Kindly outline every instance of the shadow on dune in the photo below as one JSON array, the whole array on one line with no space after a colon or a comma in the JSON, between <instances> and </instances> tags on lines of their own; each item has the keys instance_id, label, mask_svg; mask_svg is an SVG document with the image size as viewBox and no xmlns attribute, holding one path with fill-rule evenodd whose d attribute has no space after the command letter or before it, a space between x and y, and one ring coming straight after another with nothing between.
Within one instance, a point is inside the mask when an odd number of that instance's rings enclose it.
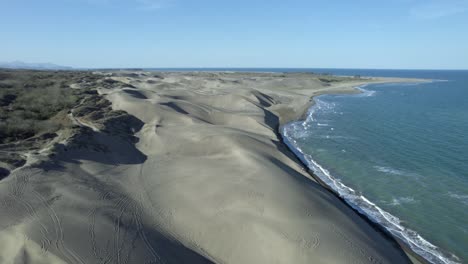
<instances>
[{"instance_id":1,"label":"shadow on dune","mask_svg":"<svg viewBox=\"0 0 468 264\"><path fill-rule=\"evenodd\" d=\"M178 113L186 115L189 115L189 113L180 107L175 103L171 102L166 102L168 103L160 103L160 105L166 106L172 109Z\"/></svg>"},{"instance_id":2,"label":"shadow on dune","mask_svg":"<svg viewBox=\"0 0 468 264\"><path fill-rule=\"evenodd\" d=\"M151 252L159 257L160 261L155 263L171 263L175 264L184 263L191 263L195 264L202 263L216 263L180 243L165 236L157 230L144 228L138 232L144 232L147 239L148 243L147 247L151 247L153 252Z\"/></svg>"},{"instance_id":3,"label":"shadow on dune","mask_svg":"<svg viewBox=\"0 0 468 264\"><path fill-rule=\"evenodd\" d=\"M140 140L133 135L142 129L144 124L140 119L126 113L106 120L102 122L104 129L99 131L95 131L87 127L81 127L69 140L68 144L56 144L53 156L51 162L57 165L57 162L81 163L80 160L85 160L105 164L119 165L120 164L140 164L146 161L147 156L137 149L135 145Z\"/></svg>"},{"instance_id":4,"label":"shadow on dune","mask_svg":"<svg viewBox=\"0 0 468 264\"><path fill-rule=\"evenodd\" d=\"M281 152L287 156L292 160L296 161L297 163L302 164L302 163L286 145L282 142L281 141L282 137L279 131L280 127L280 124L279 117L275 114L268 110L264 108L261 109L264 111L264 121L272 130L275 133L276 137L280 140L272 140L272 143L275 144L276 148Z\"/></svg>"},{"instance_id":5,"label":"shadow on dune","mask_svg":"<svg viewBox=\"0 0 468 264\"><path fill-rule=\"evenodd\" d=\"M139 203L121 192L116 192L114 187L108 194L107 198L110 203L108 208L104 207L98 207L98 213L95 217L101 220L96 222L101 224L106 223L113 225L113 229L119 230L121 242L127 242L122 253L128 251L128 263L171 263L175 264L182 263L214 263L213 259L205 252L198 252L185 246L169 235L162 232L159 227L148 223L151 218L139 204ZM114 235L113 231L105 230L106 225L102 225L101 228L94 228L95 233L94 237L102 239L100 242L112 241L109 237L110 234ZM101 248L105 247L106 243L101 243L99 247ZM112 256L115 260L116 256Z\"/></svg>"},{"instance_id":6,"label":"shadow on dune","mask_svg":"<svg viewBox=\"0 0 468 264\"><path fill-rule=\"evenodd\" d=\"M148 99L148 97L144 95L144 94L136 90L130 89L123 89L123 93L124 92L138 99Z\"/></svg>"},{"instance_id":7,"label":"shadow on dune","mask_svg":"<svg viewBox=\"0 0 468 264\"><path fill-rule=\"evenodd\" d=\"M253 91L252 94L258 100L260 105L263 107L269 107L275 104L276 103L272 97L264 93L257 91Z\"/></svg>"}]
</instances>

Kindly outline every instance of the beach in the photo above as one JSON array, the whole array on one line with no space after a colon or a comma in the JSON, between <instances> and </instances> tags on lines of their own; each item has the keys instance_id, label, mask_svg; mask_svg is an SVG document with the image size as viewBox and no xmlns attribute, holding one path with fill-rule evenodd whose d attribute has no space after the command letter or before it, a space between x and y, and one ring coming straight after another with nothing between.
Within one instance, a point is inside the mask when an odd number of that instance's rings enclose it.
<instances>
[{"instance_id":1,"label":"beach","mask_svg":"<svg viewBox=\"0 0 468 264\"><path fill-rule=\"evenodd\" d=\"M419 262L398 241L359 214L312 175L282 141L279 128L289 122L302 118L313 103L312 97L323 94L360 93L355 87L371 83L419 82L419 79L334 77L302 73L176 72L105 71L94 73L101 79L95 88L102 99L98 104L74 109L68 114L77 128L71 136L61 138L47 150L34 154L25 166L13 170L9 176L0 181L0 240L4 245L0 250L0 263L28 262L35 263L318 263L404 263ZM76 83L72 89L79 89L84 83Z\"/></svg>"},{"instance_id":2,"label":"beach","mask_svg":"<svg viewBox=\"0 0 468 264\"><path fill-rule=\"evenodd\" d=\"M398 83L390 84L373 84L360 87L363 93L355 95L325 95L314 97L315 105L309 109L307 119L285 125L282 130L283 139L313 172L352 206L396 236L431 263L465 263L467 258L466 251L467 238L465 230L466 208L465 198L467 182L465 177L467 168L462 161L467 155L466 148L468 141L462 136L467 128L466 118L460 117L455 113L467 113L465 96L466 90L466 72L446 71L403 71L361 70L363 76L408 76L430 79L434 81L411 84Z\"/></svg>"}]
</instances>

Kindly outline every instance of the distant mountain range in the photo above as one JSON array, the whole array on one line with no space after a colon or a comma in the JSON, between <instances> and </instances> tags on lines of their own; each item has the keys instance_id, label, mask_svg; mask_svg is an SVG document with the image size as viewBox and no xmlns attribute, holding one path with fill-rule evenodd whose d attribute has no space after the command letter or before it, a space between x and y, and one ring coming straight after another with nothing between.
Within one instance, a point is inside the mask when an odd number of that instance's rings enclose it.
<instances>
[{"instance_id":1,"label":"distant mountain range","mask_svg":"<svg viewBox=\"0 0 468 264\"><path fill-rule=\"evenodd\" d=\"M0 62L0 68L17 69L24 69L45 70L69 70L74 69L71 67L58 65L50 63L28 63L20 61L14 61L12 62Z\"/></svg>"}]
</instances>

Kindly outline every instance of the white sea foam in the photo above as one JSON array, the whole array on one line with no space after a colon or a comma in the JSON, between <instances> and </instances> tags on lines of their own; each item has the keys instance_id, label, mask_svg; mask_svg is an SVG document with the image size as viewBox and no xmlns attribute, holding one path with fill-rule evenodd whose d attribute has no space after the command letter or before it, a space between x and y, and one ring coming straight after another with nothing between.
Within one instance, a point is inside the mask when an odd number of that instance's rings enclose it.
<instances>
[{"instance_id":1,"label":"white sea foam","mask_svg":"<svg viewBox=\"0 0 468 264\"><path fill-rule=\"evenodd\" d=\"M321 100L316 100L317 104L309 110L306 121L290 123L281 128L281 134L285 143L323 182L329 186L352 207L366 216L371 220L383 226L391 233L409 245L412 250L419 254L432 263L457 263L460 261L454 256L446 256L440 249L423 238L419 234L412 230L404 227L398 217L394 216L382 209L374 203L370 201L364 196L344 184L338 179L332 176L330 172L314 160L311 155L305 153L300 147L295 139L295 136L303 133L296 130L306 129L310 129L309 124L314 121L313 115L316 110L325 107L332 106ZM376 169L386 173L401 175L408 175L408 173L400 170L397 170L386 167L377 167ZM409 197L403 197L396 200L395 203L410 202L416 202Z\"/></svg>"},{"instance_id":2,"label":"white sea foam","mask_svg":"<svg viewBox=\"0 0 468 264\"><path fill-rule=\"evenodd\" d=\"M377 171L390 174L399 175L404 175L404 172L399 170L388 167L380 166L374 166L374 167Z\"/></svg>"},{"instance_id":3,"label":"white sea foam","mask_svg":"<svg viewBox=\"0 0 468 264\"><path fill-rule=\"evenodd\" d=\"M367 90L363 88L368 85L361 85L363 86L359 86L355 88L362 92L361 93L353 96L363 97L367 97L374 96L376 93L376 91L371 90Z\"/></svg>"},{"instance_id":4,"label":"white sea foam","mask_svg":"<svg viewBox=\"0 0 468 264\"><path fill-rule=\"evenodd\" d=\"M315 99L315 105L309 109L308 116L308 118L304 121L307 123L312 122L310 121L315 121L314 116L315 113L318 112L333 112L336 107L336 104L334 103L327 102L323 100L319 99Z\"/></svg>"},{"instance_id":5,"label":"white sea foam","mask_svg":"<svg viewBox=\"0 0 468 264\"><path fill-rule=\"evenodd\" d=\"M388 204L392 206L398 206L404 204L412 204L418 202L412 197L396 197L398 198L393 198L391 202L387 203Z\"/></svg>"},{"instance_id":6,"label":"white sea foam","mask_svg":"<svg viewBox=\"0 0 468 264\"><path fill-rule=\"evenodd\" d=\"M313 137L317 138L328 139L345 139L350 140L354 139L354 138L346 136L332 135L314 135Z\"/></svg>"},{"instance_id":7,"label":"white sea foam","mask_svg":"<svg viewBox=\"0 0 468 264\"><path fill-rule=\"evenodd\" d=\"M450 192L449 191L448 196L451 196L449 197L453 198L460 201L465 204L468 205L468 194L461 194Z\"/></svg>"},{"instance_id":8,"label":"white sea foam","mask_svg":"<svg viewBox=\"0 0 468 264\"><path fill-rule=\"evenodd\" d=\"M390 167L380 166L374 166L374 168L378 171L383 173L395 175L401 176L418 177L419 175L417 173L405 171L404 170L396 169Z\"/></svg>"}]
</instances>

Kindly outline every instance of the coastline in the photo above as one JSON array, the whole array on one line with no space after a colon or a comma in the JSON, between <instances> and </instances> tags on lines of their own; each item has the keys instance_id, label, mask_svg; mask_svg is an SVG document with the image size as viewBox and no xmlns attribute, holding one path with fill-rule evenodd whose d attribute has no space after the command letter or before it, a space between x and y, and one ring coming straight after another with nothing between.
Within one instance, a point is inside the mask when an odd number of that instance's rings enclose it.
<instances>
[{"instance_id":1,"label":"coastline","mask_svg":"<svg viewBox=\"0 0 468 264\"><path fill-rule=\"evenodd\" d=\"M294 147L284 135L283 132L285 126L294 122L301 122L306 120L309 114L310 109L314 107L316 103L314 98L323 95L329 94L327 93L311 96L310 101L302 112L302 114L297 115L297 119L286 122L278 128L279 133L281 136L281 142L289 148L292 153L296 156L297 160L320 185L328 191L339 198L342 202L348 206L358 214L366 221L385 236L391 239L395 239L397 243L401 246L405 253L406 253L413 263L430 264L430 262L416 252L406 243L400 238L390 233L385 227L369 218L366 214L353 206L335 190L319 177L315 173L302 159L299 153L297 153ZM354 86L352 91L341 93L344 94L349 94L349 95L362 93L361 88L370 84L377 84L374 82L371 82ZM380 83L395 83L391 81L381 81ZM428 80L420 80L424 82Z\"/></svg>"},{"instance_id":2,"label":"coastline","mask_svg":"<svg viewBox=\"0 0 468 264\"><path fill-rule=\"evenodd\" d=\"M285 263L309 263L311 259L321 263L353 261L363 263L405 263L413 261L392 236L387 236L314 178L284 142L279 132L281 126L303 115L313 102L311 98L320 94L357 92L353 87L372 82L408 82L412 79L358 79L295 73L172 73L138 72L97 72L101 79L97 90L108 102L113 111L88 114L88 107L79 111L84 114L77 123L83 124L78 133L56 147L54 155L15 171L0 183L0 199L10 201L12 196L21 203L0 203L0 214L9 216L3 224L11 226L0 232L0 238L12 243L12 250L0 252L7 260L28 252L32 261L50 263L72 262L83 263L96 263L102 254L111 262L119 262L124 255L129 263L140 263L149 259L171 263L189 262L194 263L270 263L274 261ZM59 248L50 247L45 241L58 242ZM51 235L43 230L55 230ZM125 242L129 239L133 241L132 246Z\"/></svg>"},{"instance_id":3,"label":"coastline","mask_svg":"<svg viewBox=\"0 0 468 264\"><path fill-rule=\"evenodd\" d=\"M397 83L415 83L433 81L433 80L411 78L375 77L364 77L366 80L356 83L328 87L322 91L313 94L308 100L309 102L293 110L297 114L286 113L282 112L278 113L279 121L277 132L280 136L280 141L289 151L296 158L295 161L305 168L309 175L324 188L335 196L356 213L370 225L374 227L379 232L390 240L395 239L399 246L401 246L404 251L413 263L431 263L414 251L404 242L399 238L393 235L381 225L371 220L369 217L352 206L334 190L328 185L310 169L307 166L285 141L281 132L282 128L289 123L304 120L307 116L309 110L315 103L314 98L326 94L358 94L362 92L359 88L370 84ZM264 72L270 74L279 74L274 72ZM351 76L337 76L340 77L353 77ZM235 74L239 72L228 72ZM181 75L187 72L180 72ZM227 73L222 71L220 73Z\"/></svg>"}]
</instances>

